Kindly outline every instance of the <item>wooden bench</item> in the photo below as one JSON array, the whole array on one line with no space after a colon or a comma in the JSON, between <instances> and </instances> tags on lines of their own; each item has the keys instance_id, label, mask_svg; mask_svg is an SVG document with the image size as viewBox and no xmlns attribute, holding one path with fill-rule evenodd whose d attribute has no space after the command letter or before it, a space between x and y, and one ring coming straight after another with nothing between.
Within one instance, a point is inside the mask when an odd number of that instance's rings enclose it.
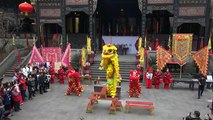
<instances>
[{"instance_id":1,"label":"wooden bench","mask_svg":"<svg viewBox=\"0 0 213 120\"><path fill-rule=\"evenodd\" d=\"M153 114L154 107L153 102L148 102L134 101L126 101L125 108L126 106L126 113L128 113L131 108L140 108L148 110L150 114Z\"/></svg>"},{"instance_id":2,"label":"wooden bench","mask_svg":"<svg viewBox=\"0 0 213 120\"><path fill-rule=\"evenodd\" d=\"M93 97L94 96L98 96L100 98L107 98L107 88L108 87L104 86L101 91L102 92L92 92Z\"/></svg>"}]
</instances>

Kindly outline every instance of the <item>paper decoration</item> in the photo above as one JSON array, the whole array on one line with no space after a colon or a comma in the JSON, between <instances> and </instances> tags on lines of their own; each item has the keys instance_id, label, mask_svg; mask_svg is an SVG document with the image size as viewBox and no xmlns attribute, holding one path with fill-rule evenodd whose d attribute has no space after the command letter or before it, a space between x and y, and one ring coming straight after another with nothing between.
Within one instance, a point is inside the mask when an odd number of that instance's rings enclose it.
<instances>
[{"instance_id":1,"label":"paper decoration","mask_svg":"<svg viewBox=\"0 0 213 120\"><path fill-rule=\"evenodd\" d=\"M91 38L89 37L87 37L87 50L89 56L91 53Z\"/></svg>"},{"instance_id":2,"label":"paper decoration","mask_svg":"<svg viewBox=\"0 0 213 120\"><path fill-rule=\"evenodd\" d=\"M158 46L157 51L157 66L159 70L162 70L168 62L172 56L169 51L168 51L162 47L160 46Z\"/></svg>"},{"instance_id":3,"label":"paper decoration","mask_svg":"<svg viewBox=\"0 0 213 120\"><path fill-rule=\"evenodd\" d=\"M173 34L173 42L172 53L175 57L181 61L185 60L185 59L191 55L192 43L192 39L193 35L191 34Z\"/></svg>"},{"instance_id":4,"label":"paper decoration","mask_svg":"<svg viewBox=\"0 0 213 120\"><path fill-rule=\"evenodd\" d=\"M81 64L84 68L86 65L86 49L84 48L82 48L81 55Z\"/></svg>"},{"instance_id":5,"label":"paper decoration","mask_svg":"<svg viewBox=\"0 0 213 120\"><path fill-rule=\"evenodd\" d=\"M207 46L203 48L198 51L194 54L192 56L194 59L196 63L199 68L199 69L204 76L208 75L207 74L208 64L209 53L208 46Z\"/></svg>"},{"instance_id":6,"label":"paper decoration","mask_svg":"<svg viewBox=\"0 0 213 120\"><path fill-rule=\"evenodd\" d=\"M71 53L70 42L67 46L67 47L63 56L61 60L61 64L66 67L68 67L69 63L70 65L71 59Z\"/></svg>"}]
</instances>

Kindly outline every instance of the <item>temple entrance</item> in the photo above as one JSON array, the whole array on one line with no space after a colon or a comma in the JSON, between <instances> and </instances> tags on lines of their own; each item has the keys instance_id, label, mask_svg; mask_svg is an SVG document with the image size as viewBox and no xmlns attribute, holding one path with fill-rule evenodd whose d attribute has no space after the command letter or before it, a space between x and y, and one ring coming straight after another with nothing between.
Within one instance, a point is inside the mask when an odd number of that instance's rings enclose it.
<instances>
[{"instance_id":1,"label":"temple entrance","mask_svg":"<svg viewBox=\"0 0 213 120\"><path fill-rule=\"evenodd\" d=\"M134 36L140 34L141 14L141 13L138 7L138 0L114 0L98 0L97 8L95 14L94 18L95 17L98 24L96 24L96 33L100 33L103 35L123 36Z\"/></svg>"},{"instance_id":2,"label":"temple entrance","mask_svg":"<svg viewBox=\"0 0 213 120\"><path fill-rule=\"evenodd\" d=\"M41 33L43 33L41 39L41 40L43 47L58 46L59 46L60 42L60 34L62 34L62 30L61 26L56 23L47 23L43 24L43 25ZM58 36L57 38L53 38L56 36Z\"/></svg>"},{"instance_id":3,"label":"temple entrance","mask_svg":"<svg viewBox=\"0 0 213 120\"><path fill-rule=\"evenodd\" d=\"M179 27L178 26L177 33L191 33L193 34L192 49L194 51L196 51L200 49L201 42L204 42L204 37L205 31L204 33L205 27L202 27L200 24L196 23L185 23L183 25L182 23Z\"/></svg>"},{"instance_id":4,"label":"temple entrance","mask_svg":"<svg viewBox=\"0 0 213 120\"><path fill-rule=\"evenodd\" d=\"M147 47L148 45L150 49L154 50L156 49L155 46L156 41L158 38L159 45L163 46L164 48L168 49L168 40L169 36L172 32L173 20L173 14L166 10L155 10L146 15L146 29L147 43Z\"/></svg>"}]
</instances>

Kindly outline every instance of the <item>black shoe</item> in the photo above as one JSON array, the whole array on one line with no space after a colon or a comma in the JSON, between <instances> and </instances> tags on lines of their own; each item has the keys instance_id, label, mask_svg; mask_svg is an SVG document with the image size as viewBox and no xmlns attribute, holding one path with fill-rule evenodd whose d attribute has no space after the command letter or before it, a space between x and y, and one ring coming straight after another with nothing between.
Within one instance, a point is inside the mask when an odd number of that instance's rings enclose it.
<instances>
[{"instance_id":1,"label":"black shoe","mask_svg":"<svg viewBox=\"0 0 213 120\"><path fill-rule=\"evenodd\" d=\"M196 98L199 99L200 99L200 97Z\"/></svg>"}]
</instances>

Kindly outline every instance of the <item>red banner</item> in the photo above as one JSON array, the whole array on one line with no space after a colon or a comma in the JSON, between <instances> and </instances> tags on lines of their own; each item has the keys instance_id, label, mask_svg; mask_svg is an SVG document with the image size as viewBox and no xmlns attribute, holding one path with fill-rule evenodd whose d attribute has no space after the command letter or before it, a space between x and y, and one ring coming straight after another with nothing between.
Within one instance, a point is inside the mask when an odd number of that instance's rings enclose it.
<instances>
[{"instance_id":1,"label":"red banner","mask_svg":"<svg viewBox=\"0 0 213 120\"><path fill-rule=\"evenodd\" d=\"M43 47L41 53L42 51L42 56L45 62L52 62L52 63L56 62L60 62L61 60L62 55L61 48L59 47Z\"/></svg>"}]
</instances>

